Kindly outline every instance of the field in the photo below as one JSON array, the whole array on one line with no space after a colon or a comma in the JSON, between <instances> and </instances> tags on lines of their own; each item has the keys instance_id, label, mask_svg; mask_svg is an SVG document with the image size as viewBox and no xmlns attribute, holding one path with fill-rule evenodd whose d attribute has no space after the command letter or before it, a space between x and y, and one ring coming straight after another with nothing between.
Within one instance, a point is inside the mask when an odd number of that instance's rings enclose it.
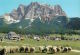
<instances>
[{"instance_id":1,"label":"field","mask_svg":"<svg viewBox=\"0 0 80 55\"><path fill-rule=\"evenodd\" d=\"M55 41L51 40L47 41L48 40L40 39L40 41L39 41L25 37L24 40L19 41L15 41L4 39L3 42L0 42L1 47L2 46L21 46L26 45L33 46L37 47L35 46L46 46L50 45L57 46L71 46L73 49L80 50L80 41L69 41L63 40L59 41L53 40ZM57 53L53 54L41 53L19 53L7 54L10 55L80 55L80 53L74 52L71 52L67 53Z\"/></svg>"}]
</instances>

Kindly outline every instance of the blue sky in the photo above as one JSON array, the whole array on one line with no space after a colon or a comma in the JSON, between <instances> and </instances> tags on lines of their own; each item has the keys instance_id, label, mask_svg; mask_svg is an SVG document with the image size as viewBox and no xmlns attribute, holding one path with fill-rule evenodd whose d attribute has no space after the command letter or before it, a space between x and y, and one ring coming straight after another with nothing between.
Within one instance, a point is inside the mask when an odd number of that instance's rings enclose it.
<instances>
[{"instance_id":1,"label":"blue sky","mask_svg":"<svg viewBox=\"0 0 80 55\"><path fill-rule=\"evenodd\" d=\"M66 13L68 17L80 17L80 0L0 0L0 15L2 15L6 13L10 13L12 10L16 8L21 4L27 5L31 3L32 2L36 2L36 1L42 4L48 4L52 6L53 5L59 4Z\"/></svg>"}]
</instances>

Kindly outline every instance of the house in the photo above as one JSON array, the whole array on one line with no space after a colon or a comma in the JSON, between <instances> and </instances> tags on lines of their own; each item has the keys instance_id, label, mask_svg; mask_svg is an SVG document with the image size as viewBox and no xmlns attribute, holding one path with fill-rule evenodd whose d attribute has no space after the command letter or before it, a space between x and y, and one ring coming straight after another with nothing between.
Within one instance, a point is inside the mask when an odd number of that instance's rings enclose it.
<instances>
[{"instance_id":1,"label":"house","mask_svg":"<svg viewBox=\"0 0 80 55\"><path fill-rule=\"evenodd\" d=\"M46 39L51 40L61 40L61 37L49 37Z\"/></svg>"},{"instance_id":2,"label":"house","mask_svg":"<svg viewBox=\"0 0 80 55\"><path fill-rule=\"evenodd\" d=\"M20 35L15 33L16 32L10 32L8 33L6 38L12 40L19 40L20 39Z\"/></svg>"},{"instance_id":3,"label":"house","mask_svg":"<svg viewBox=\"0 0 80 55\"><path fill-rule=\"evenodd\" d=\"M38 40L39 42L40 38L40 37L36 35L34 36L33 37L34 40Z\"/></svg>"},{"instance_id":4,"label":"house","mask_svg":"<svg viewBox=\"0 0 80 55\"><path fill-rule=\"evenodd\" d=\"M54 40L61 40L61 38L59 37L55 37Z\"/></svg>"}]
</instances>

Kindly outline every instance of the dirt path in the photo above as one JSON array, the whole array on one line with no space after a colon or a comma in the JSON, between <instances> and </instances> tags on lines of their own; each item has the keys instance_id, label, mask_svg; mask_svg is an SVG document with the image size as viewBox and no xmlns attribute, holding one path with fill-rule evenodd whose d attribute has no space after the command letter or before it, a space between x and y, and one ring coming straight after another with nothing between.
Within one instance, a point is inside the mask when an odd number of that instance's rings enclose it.
<instances>
[{"instance_id":1,"label":"dirt path","mask_svg":"<svg viewBox=\"0 0 80 55\"><path fill-rule=\"evenodd\" d=\"M80 50L72 50L72 52L80 52Z\"/></svg>"}]
</instances>

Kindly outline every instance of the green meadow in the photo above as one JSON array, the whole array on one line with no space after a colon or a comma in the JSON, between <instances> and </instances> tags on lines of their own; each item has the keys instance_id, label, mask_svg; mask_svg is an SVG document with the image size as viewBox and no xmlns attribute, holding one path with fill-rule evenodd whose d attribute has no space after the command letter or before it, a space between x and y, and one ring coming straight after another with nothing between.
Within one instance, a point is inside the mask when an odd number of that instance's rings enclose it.
<instances>
[{"instance_id":1,"label":"green meadow","mask_svg":"<svg viewBox=\"0 0 80 55\"><path fill-rule=\"evenodd\" d=\"M55 46L71 46L72 48L76 50L80 50L80 41L75 40L77 41L64 40L59 41L57 40L47 40L49 41L42 39L40 39L40 41L35 40L30 38L24 37L24 40L17 41L5 39L1 42L0 41L0 46L22 46L27 45L36 47L39 46L46 46L50 45ZM80 55L80 53L74 52L70 52L66 53L57 53L53 54L41 53L17 53L7 54L10 55Z\"/></svg>"}]
</instances>

